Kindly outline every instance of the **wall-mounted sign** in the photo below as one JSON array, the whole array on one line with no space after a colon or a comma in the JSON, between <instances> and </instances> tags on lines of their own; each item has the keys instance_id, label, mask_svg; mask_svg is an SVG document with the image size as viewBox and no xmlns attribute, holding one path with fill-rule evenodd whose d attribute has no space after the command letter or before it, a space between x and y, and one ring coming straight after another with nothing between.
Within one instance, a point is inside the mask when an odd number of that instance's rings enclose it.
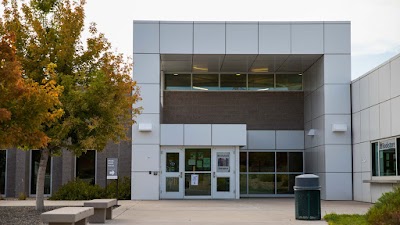
<instances>
[{"instance_id":1,"label":"wall-mounted sign","mask_svg":"<svg viewBox=\"0 0 400 225\"><path fill-rule=\"evenodd\" d=\"M390 140L380 141L379 144L379 150L395 149L396 145L396 140L394 139L388 139Z\"/></svg>"},{"instance_id":2,"label":"wall-mounted sign","mask_svg":"<svg viewBox=\"0 0 400 225\"><path fill-rule=\"evenodd\" d=\"M229 172L230 170L229 160L230 158L230 152L217 152L217 172Z\"/></svg>"},{"instance_id":3,"label":"wall-mounted sign","mask_svg":"<svg viewBox=\"0 0 400 225\"><path fill-rule=\"evenodd\" d=\"M107 158L107 179L118 179L118 158Z\"/></svg>"}]
</instances>

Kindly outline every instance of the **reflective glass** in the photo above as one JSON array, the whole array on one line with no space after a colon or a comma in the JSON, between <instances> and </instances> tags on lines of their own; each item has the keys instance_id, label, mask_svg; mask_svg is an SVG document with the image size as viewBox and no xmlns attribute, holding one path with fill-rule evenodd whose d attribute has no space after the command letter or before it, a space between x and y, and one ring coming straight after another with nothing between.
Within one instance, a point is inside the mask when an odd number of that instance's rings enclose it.
<instances>
[{"instance_id":1,"label":"reflective glass","mask_svg":"<svg viewBox=\"0 0 400 225\"><path fill-rule=\"evenodd\" d=\"M166 192L179 192L179 177L166 177Z\"/></svg>"},{"instance_id":2,"label":"reflective glass","mask_svg":"<svg viewBox=\"0 0 400 225\"><path fill-rule=\"evenodd\" d=\"M6 150L0 150L0 195L4 195L5 193L5 188L6 166Z\"/></svg>"},{"instance_id":3,"label":"reflective glass","mask_svg":"<svg viewBox=\"0 0 400 225\"><path fill-rule=\"evenodd\" d=\"M298 176L296 175L290 174L278 174L277 177L277 194L294 194L293 185L294 187L295 180L295 176ZM299 175L301 174L297 174Z\"/></svg>"},{"instance_id":4,"label":"reflective glass","mask_svg":"<svg viewBox=\"0 0 400 225\"><path fill-rule=\"evenodd\" d=\"M396 174L396 159L395 150L393 147L392 149L382 150L379 151L380 165L380 176L395 176Z\"/></svg>"},{"instance_id":5,"label":"reflective glass","mask_svg":"<svg viewBox=\"0 0 400 225\"><path fill-rule=\"evenodd\" d=\"M185 152L185 171L211 171L211 149L186 149Z\"/></svg>"},{"instance_id":6,"label":"reflective glass","mask_svg":"<svg viewBox=\"0 0 400 225\"><path fill-rule=\"evenodd\" d=\"M379 176L379 172L378 168L379 162L378 163L379 159L378 144L378 142L374 143L371 144L372 152L372 170L373 176Z\"/></svg>"},{"instance_id":7,"label":"reflective glass","mask_svg":"<svg viewBox=\"0 0 400 225\"><path fill-rule=\"evenodd\" d=\"M302 90L302 76L300 76L297 74L276 74L276 90L280 90L284 91L289 90Z\"/></svg>"},{"instance_id":8,"label":"reflective glass","mask_svg":"<svg viewBox=\"0 0 400 225\"><path fill-rule=\"evenodd\" d=\"M165 89L168 90L191 90L191 75L189 74L180 74L176 75L172 74L165 74Z\"/></svg>"},{"instance_id":9,"label":"reflective glass","mask_svg":"<svg viewBox=\"0 0 400 225\"><path fill-rule=\"evenodd\" d=\"M247 152L240 152L240 172L247 172Z\"/></svg>"},{"instance_id":10,"label":"reflective glass","mask_svg":"<svg viewBox=\"0 0 400 225\"><path fill-rule=\"evenodd\" d=\"M273 152L249 152L249 172L274 172L275 170L275 153Z\"/></svg>"},{"instance_id":11,"label":"reflective glass","mask_svg":"<svg viewBox=\"0 0 400 225\"><path fill-rule=\"evenodd\" d=\"M185 176L185 195L188 196L207 196L211 195L211 173L201 174L186 173ZM197 181L199 182L192 182L192 176L198 176Z\"/></svg>"},{"instance_id":12,"label":"reflective glass","mask_svg":"<svg viewBox=\"0 0 400 225\"><path fill-rule=\"evenodd\" d=\"M203 91L212 90L218 90L219 88L219 81L218 74L194 74L193 77L193 90L205 90Z\"/></svg>"},{"instance_id":13,"label":"reflective glass","mask_svg":"<svg viewBox=\"0 0 400 225\"><path fill-rule=\"evenodd\" d=\"M221 90L245 90L247 89L246 84L246 74L222 74L220 75L221 79Z\"/></svg>"},{"instance_id":14,"label":"reflective glass","mask_svg":"<svg viewBox=\"0 0 400 225\"><path fill-rule=\"evenodd\" d=\"M179 172L179 153L166 153L166 172Z\"/></svg>"},{"instance_id":15,"label":"reflective glass","mask_svg":"<svg viewBox=\"0 0 400 225\"><path fill-rule=\"evenodd\" d=\"M290 152L289 155L289 172L303 172L303 153L301 152Z\"/></svg>"},{"instance_id":16,"label":"reflective glass","mask_svg":"<svg viewBox=\"0 0 400 225\"><path fill-rule=\"evenodd\" d=\"M95 157L96 151L92 150L90 150L85 153L84 153L78 158L76 158L76 177L91 184L95 184Z\"/></svg>"},{"instance_id":17,"label":"reflective glass","mask_svg":"<svg viewBox=\"0 0 400 225\"><path fill-rule=\"evenodd\" d=\"M247 194L247 174L240 174L240 194Z\"/></svg>"},{"instance_id":18,"label":"reflective glass","mask_svg":"<svg viewBox=\"0 0 400 225\"><path fill-rule=\"evenodd\" d=\"M38 150L33 150L31 154L31 194L36 194L37 175L38 173L39 163L40 165L41 152ZM49 156L47 163L46 171L45 175L44 194L50 194L51 178L51 159Z\"/></svg>"},{"instance_id":19,"label":"reflective glass","mask_svg":"<svg viewBox=\"0 0 400 225\"><path fill-rule=\"evenodd\" d=\"M276 153L277 161L276 159L277 167L277 172L288 172L288 153L286 152L278 152Z\"/></svg>"},{"instance_id":20,"label":"reflective glass","mask_svg":"<svg viewBox=\"0 0 400 225\"><path fill-rule=\"evenodd\" d=\"M249 74L248 77L248 90L268 91L274 88L274 74Z\"/></svg>"},{"instance_id":21,"label":"reflective glass","mask_svg":"<svg viewBox=\"0 0 400 225\"><path fill-rule=\"evenodd\" d=\"M249 194L275 194L275 175L269 174L249 174L249 179L248 183L249 187Z\"/></svg>"},{"instance_id":22,"label":"reflective glass","mask_svg":"<svg viewBox=\"0 0 400 225\"><path fill-rule=\"evenodd\" d=\"M217 192L229 192L230 190L230 178L228 177L218 177L217 180Z\"/></svg>"}]
</instances>

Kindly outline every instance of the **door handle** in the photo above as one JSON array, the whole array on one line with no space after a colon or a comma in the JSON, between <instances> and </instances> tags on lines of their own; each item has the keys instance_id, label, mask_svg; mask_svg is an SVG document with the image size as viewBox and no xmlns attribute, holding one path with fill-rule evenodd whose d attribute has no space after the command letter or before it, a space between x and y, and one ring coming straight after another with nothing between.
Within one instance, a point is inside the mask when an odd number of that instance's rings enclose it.
<instances>
[{"instance_id":1,"label":"door handle","mask_svg":"<svg viewBox=\"0 0 400 225\"><path fill-rule=\"evenodd\" d=\"M214 171L213 174L213 178L217 177L216 176Z\"/></svg>"},{"instance_id":2,"label":"door handle","mask_svg":"<svg viewBox=\"0 0 400 225\"><path fill-rule=\"evenodd\" d=\"M182 172L179 173L179 178L182 178Z\"/></svg>"}]
</instances>

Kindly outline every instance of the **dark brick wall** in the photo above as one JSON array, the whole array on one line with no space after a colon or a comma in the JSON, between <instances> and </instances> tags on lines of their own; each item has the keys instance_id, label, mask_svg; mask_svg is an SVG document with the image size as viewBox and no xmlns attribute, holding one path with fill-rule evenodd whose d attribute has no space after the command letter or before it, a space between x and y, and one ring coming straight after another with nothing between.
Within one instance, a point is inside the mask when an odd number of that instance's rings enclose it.
<instances>
[{"instance_id":1,"label":"dark brick wall","mask_svg":"<svg viewBox=\"0 0 400 225\"><path fill-rule=\"evenodd\" d=\"M169 124L247 124L247 130L304 130L304 96L303 92L226 92L168 91L164 91L164 98L162 123Z\"/></svg>"},{"instance_id":2,"label":"dark brick wall","mask_svg":"<svg viewBox=\"0 0 400 225\"><path fill-rule=\"evenodd\" d=\"M22 192L23 193L27 196L29 196L29 171L30 161L29 156L30 158L30 151L16 150L16 158L15 165L16 163L15 174L15 178L14 176L15 182L15 197L19 196Z\"/></svg>"},{"instance_id":3,"label":"dark brick wall","mask_svg":"<svg viewBox=\"0 0 400 225\"><path fill-rule=\"evenodd\" d=\"M53 156L52 159L53 159L52 164L53 162L52 169L52 193L58 192L57 191L62 184L62 157L57 156Z\"/></svg>"},{"instance_id":4,"label":"dark brick wall","mask_svg":"<svg viewBox=\"0 0 400 225\"><path fill-rule=\"evenodd\" d=\"M16 196L15 189L15 184L16 178L15 180L16 173L15 175L17 165L16 162L16 149L11 149L7 150L7 161L6 188L6 197L14 197Z\"/></svg>"}]
</instances>

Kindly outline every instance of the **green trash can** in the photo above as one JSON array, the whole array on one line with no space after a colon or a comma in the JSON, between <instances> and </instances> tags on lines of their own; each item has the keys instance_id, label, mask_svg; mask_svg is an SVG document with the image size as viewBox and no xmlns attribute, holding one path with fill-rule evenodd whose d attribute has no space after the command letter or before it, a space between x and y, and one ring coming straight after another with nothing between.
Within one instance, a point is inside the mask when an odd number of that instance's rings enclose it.
<instances>
[{"instance_id":1,"label":"green trash can","mask_svg":"<svg viewBox=\"0 0 400 225\"><path fill-rule=\"evenodd\" d=\"M295 184L294 188L295 198L295 212L296 220L321 220L321 208L320 193L319 178L317 175L309 174L300 175L295 177Z\"/></svg>"}]
</instances>

